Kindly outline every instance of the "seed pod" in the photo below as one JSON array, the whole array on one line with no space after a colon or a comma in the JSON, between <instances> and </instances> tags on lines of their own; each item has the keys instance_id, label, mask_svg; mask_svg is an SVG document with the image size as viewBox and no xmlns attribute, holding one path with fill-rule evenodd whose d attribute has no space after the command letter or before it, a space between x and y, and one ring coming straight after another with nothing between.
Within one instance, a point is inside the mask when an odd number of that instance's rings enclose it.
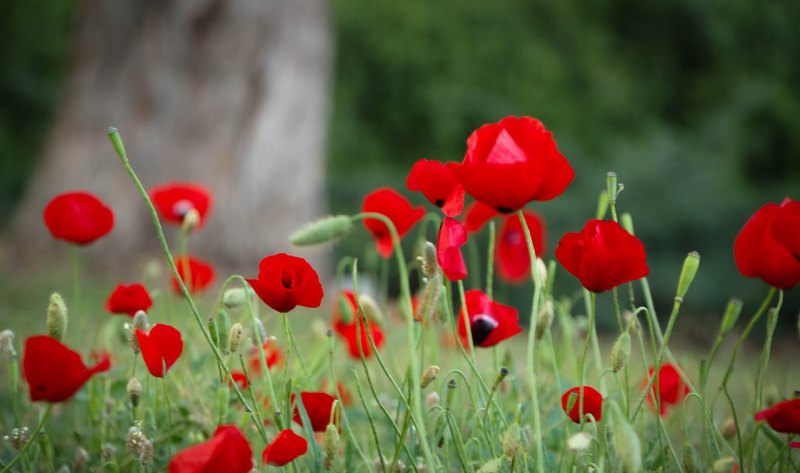
<instances>
[{"instance_id":1,"label":"seed pod","mask_svg":"<svg viewBox=\"0 0 800 473\"><path fill-rule=\"evenodd\" d=\"M537 320L536 327L536 339L540 341L552 324L554 313L553 304L551 300L547 300L540 309Z\"/></svg>"},{"instance_id":2,"label":"seed pod","mask_svg":"<svg viewBox=\"0 0 800 473\"><path fill-rule=\"evenodd\" d=\"M68 313L67 308L61 296L57 293L53 293L50 297L50 301L48 306L46 318L46 324L48 335L53 338L60 341L62 340L66 332L68 324Z\"/></svg>"},{"instance_id":3,"label":"seed pod","mask_svg":"<svg viewBox=\"0 0 800 473\"><path fill-rule=\"evenodd\" d=\"M429 385L437 378L440 372L440 367L436 365L429 365L424 371L422 375L420 385L421 389L425 389Z\"/></svg>"},{"instance_id":4,"label":"seed pod","mask_svg":"<svg viewBox=\"0 0 800 473\"><path fill-rule=\"evenodd\" d=\"M503 440L503 450L504 454L509 460L513 459L522 446L521 433L521 428L517 423L513 423L505 432Z\"/></svg>"},{"instance_id":5,"label":"seed pod","mask_svg":"<svg viewBox=\"0 0 800 473\"><path fill-rule=\"evenodd\" d=\"M135 408L139 405L139 403L143 389L141 384L136 377L131 377L127 385L127 392L132 406Z\"/></svg>"},{"instance_id":6,"label":"seed pod","mask_svg":"<svg viewBox=\"0 0 800 473\"><path fill-rule=\"evenodd\" d=\"M431 242L426 241L423 248L422 257L422 271L425 276L430 279L437 275L439 271L436 246Z\"/></svg>"},{"instance_id":7,"label":"seed pod","mask_svg":"<svg viewBox=\"0 0 800 473\"><path fill-rule=\"evenodd\" d=\"M289 237L290 242L297 246L305 246L314 245L336 240L348 233L354 227L350 216L340 215L335 216L331 216L306 224Z\"/></svg>"},{"instance_id":8,"label":"seed pod","mask_svg":"<svg viewBox=\"0 0 800 473\"><path fill-rule=\"evenodd\" d=\"M228 347L229 353L235 353L237 351L243 336L243 329L241 324L237 322L232 325L228 337Z\"/></svg>"},{"instance_id":9,"label":"seed pod","mask_svg":"<svg viewBox=\"0 0 800 473\"><path fill-rule=\"evenodd\" d=\"M612 349L611 359L612 371L617 374L627 363L630 357L632 345L630 335L627 330L623 331L615 342Z\"/></svg>"}]
</instances>

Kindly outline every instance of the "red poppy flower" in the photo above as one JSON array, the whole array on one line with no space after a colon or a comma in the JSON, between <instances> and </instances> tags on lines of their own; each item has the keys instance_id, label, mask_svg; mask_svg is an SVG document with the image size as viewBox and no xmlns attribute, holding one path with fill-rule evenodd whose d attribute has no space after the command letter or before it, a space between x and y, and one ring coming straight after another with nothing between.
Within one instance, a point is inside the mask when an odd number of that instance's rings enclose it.
<instances>
[{"instance_id":1,"label":"red poppy flower","mask_svg":"<svg viewBox=\"0 0 800 473\"><path fill-rule=\"evenodd\" d=\"M142 356L149 372L154 376L159 378L164 376L167 370L175 363L182 353L183 347L182 335L178 330L171 326L163 324L155 324L152 328L149 333L137 328L136 333L137 339L140 346Z\"/></svg>"},{"instance_id":2,"label":"red poppy flower","mask_svg":"<svg viewBox=\"0 0 800 473\"><path fill-rule=\"evenodd\" d=\"M734 257L739 270L744 276L760 278L772 286L786 290L800 283L800 201L794 201L787 197L780 206L774 203L769 203L760 208L746 223L736 238L734 245Z\"/></svg>"},{"instance_id":3,"label":"red poppy flower","mask_svg":"<svg viewBox=\"0 0 800 473\"><path fill-rule=\"evenodd\" d=\"M299 305L304 307L315 308L320 306L323 295L323 290L318 276L315 270L305 259L281 253L263 258L259 266L258 279L246 279L258 295L268 306L277 311L283 313L289 312Z\"/></svg>"},{"instance_id":4,"label":"red poppy flower","mask_svg":"<svg viewBox=\"0 0 800 473\"><path fill-rule=\"evenodd\" d=\"M467 275L467 268L460 247L467 243L467 231L465 226L457 220L448 217L444 217L438 234L437 253L437 260L445 275L449 280L454 281L463 280Z\"/></svg>"},{"instance_id":5,"label":"red poppy flower","mask_svg":"<svg viewBox=\"0 0 800 473\"><path fill-rule=\"evenodd\" d=\"M72 397L94 374L110 370L110 360L108 356L103 357L94 367L86 368L79 354L58 341L46 335L38 335L26 338L22 362L23 375L27 382L31 401L37 401L41 400L53 403L62 402Z\"/></svg>"},{"instance_id":6,"label":"red poppy flower","mask_svg":"<svg viewBox=\"0 0 800 473\"><path fill-rule=\"evenodd\" d=\"M441 208L442 212L447 216L454 217L462 212L464 205L464 190L451 170L439 161L433 160L420 159L414 165L408 175L406 182L407 188L412 191L421 191L426 199L434 205Z\"/></svg>"},{"instance_id":7,"label":"red poppy flower","mask_svg":"<svg viewBox=\"0 0 800 473\"><path fill-rule=\"evenodd\" d=\"M233 382L237 384L242 390L247 389L249 385L245 373L241 371L231 371L231 375ZM229 381L229 385L231 384Z\"/></svg>"},{"instance_id":8,"label":"red poppy flower","mask_svg":"<svg viewBox=\"0 0 800 473\"><path fill-rule=\"evenodd\" d=\"M223 425L218 427L211 438L205 442L187 448L177 453L170 461L168 467L168 473L213 473L217 472L236 473L249 473L253 467L252 457L253 453L248 440L235 425Z\"/></svg>"},{"instance_id":9,"label":"red poppy flower","mask_svg":"<svg viewBox=\"0 0 800 473\"><path fill-rule=\"evenodd\" d=\"M518 322L518 312L515 308L492 301L486 294L479 290L470 290L465 293L466 307L474 346L490 347L523 331ZM464 345L468 346L463 307L459 314L458 325L459 335Z\"/></svg>"},{"instance_id":10,"label":"red poppy flower","mask_svg":"<svg viewBox=\"0 0 800 473\"><path fill-rule=\"evenodd\" d=\"M213 282L215 275L213 266L207 262L189 255L188 261L181 257L175 258L175 264L182 281L186 284L190 292L202 292ZM181 294L180 288L177 280L173 277L172 282L172 286L175 293ZM188 277L185 275L188 268Z\"/></svg>"},{"instance_id":11,"label":"red poppy flower","mask_svg":"<svg viewBox=\"0 0 800 473\"><path fill-rule=\"evenodd\" d=\"M501 228L495 250L495 260L499 276L508 283L519 283L525 280L530 273L530 258L525 238L524 230L518 216L512 215L505 218ZM525 210L523 214L529 230L537 256L542 256L545 252L545 225L540 216L534 212Z\"/></svg>"},{"instance_id":12,"label":"red poppy flower","mask_svg":"<svg viewBox=\"0 0 800 473\"><path fill-rule=\"evenodd\" d=\"M771 428L777 432L793 434L800 434L800 398L794 398L792 399L783 401L773 405L766 409L755 414L754 419L757 421L766 421Z\"/></svg>"},{"instance_id":13,"label":"red poppy flower","mask_svg":"<svg viewBox=\"0 0 800 473\"><path fill-rule=\"evenodd\" d=\"M380 213L387 217L394 225L400 239L426 214L422 206L413 207L407 199L391 188L380 188L365 197L362 207L362 212ZM371 233L376 241L379 254L385 258L392 256L393 246L391 235L387 226L378 219L364 219L364 225Z\"/></svg>"},{"instance_id":14,"label":"red poppy flower","mask_svg":"<svg viewBox=\"0 0 800 473\"><path fill-rule=\"evenodd\" d=\"M601 421L602 415L602 407L603 397L597 390L590 386L584 386L582 390L580 387L574 387L565 392L562 396L561 400L562 408L569 418L574 422L580 424L581 420L580 409L580 396L579 392L583 392L583 410L584 416L591 414L595 421ZM567 411L570 402L573 403L571 409Z\"/></svg>"},{"instance_id":15,"label":"red poppy flower","mask_svg":"<svg viewBox=\"0 0 800 473\"><path fill-rule=\"evenodd\" d=\"M202 226L210 209L212 202L211 192L206 188L198 184L176 182L154 187L150 192L150 197L161 218L170 223L181 225L185 216L191 209L195 209L200 217L198 227Z\"/></svg>"},{"instance_id":16,"label":"red poppy flower","mask_svg":"<svg viewBox=\"0 0 800 473\"><path fill-rule=\"evenodd\" d=\"M653 382L650 393L648 393L647 400L650 406L654 408L656 406L654 395L658 394L660 405L660 415L665 416L669 407L679 404L690 392L689 388L685 384L674 366L668 363L661 365L657 378ZM643 384L646 386L649 381L649 377L653 377L654 369L651 367L648 372L648 379ZM658 389L655 388L658 383Z\"/></svg>"},{"instance_id":17,"label":"red poppy flower","mask_svg":"<svg viewBox=\"0 0 800 473\"><path fill-rule=\"evenodd\" d=\"M333 325L334 331L347 341L349 354L354 358L360 358L360 353L358 339L360 337L362 350L366 359L372 355L372 348L367 333L368 327L376 347L380 349L384 340L384 334L378 325L374 323L365 322L357 317L358 310L355 297L352 291L347 290L342 293L342 300L349 305L353 317L346 323L342 317L340 305L336 304L334 310Z\"/></svg>"},{"instance_id":18,"label":"red poppy flower","mask_svg":"<svg viewBox=\"0 0 800 473\"><path fill-rule=\"evenodd\" d=\"M267 446L263 451L262 456L262 460L265 465L270 465L280 467L285 465L293 461L307 452L308 447L308 443L305 438L296 434L290 429L285 429L278 434Z\"/></svg>"},{"instance_id":19,"label":"red poppy flower","mask_svg":"<svg viewBox=\"0 0 800 473\"><path fill-rule=\"evenodd\" d=\"M465 224L468 232L473 233L479 231L484 225L487 222L499 214L496 210L483 203L476 201L471 204L466 213Z\"/></svg>"},{"instance_id":20,"label":"red poppy flower","mask_svg":"<svg viewBox=\"0 0 800 473\"><path fill-rule=\"evenodd\" d=\"M116 314L127 314L133 317L138 310L146 311L152 306L153 302L147 290L142 284L135 283L129 285L119 284L112 292L106 302L106 309L109 313Z\"/></svg>"},{"instance_id":21,"label":"red poppy flower","mask_svg":"<svg viewBox=\"0 0 800 473\"><path fill-rule=\"evenodd\" d=\"M528 117L506 117L497 123L484 125L472 133L467 141L467 152L462 163L448 163L468 194L499 212L508 213L518 210L531 201L543 201L553 199L562 193L574 177L573 169L557 148L551 132L547 131L541 121Z\"/></svg>"},{"instance_id":22,"label":"red poppy flower","mask_svg":"<svg viewBox=\"0 0 800 473\"><path fill-rule=\"evenodd\" d=\"M283 354L273 339L270 338L264 341L262 345L262 349L267 367L269 369L283 361ZM257 347L253 347L250 353L249 360L249 372L256 374L261 374L262 370L261 363L259 359L259 351Z\"/></svg>"},{"instance_id":23,"label":"red poppy flower","mask_svg":"<svg viewBox=\"0 0 800 473\"><path fill-rule=\"evenodd\" d=\"M301 399L314 432L324 432L331 419L331 414L333 407L335 397L323 392L301 392ZM293 421L299 424L302 424L300 413L296 405L293 412ZM291 394L291 403L295 402L295 394Z\"/></svg>"},{"instance_id":24,"label":"red poppy flower","mask_svg":"<svg viewBox=\"0 0 800 473\"><path fill-rule=\"evenodd\" d=\"M112 210L95 196L86 192L76 191L61 194L53 198L44 209L44 221L53 237L79 245L87 245L112 231L114 220L114 215Z\"/></svg>"},{"instance_id":25,"label":"red poppy flower","mask_svg":"<svg viewBox=\"0 0 800 473\"><path fill-rule=\"evenodd\" d=\"M649 273L644 246L638 238L630 234L617 223L612 221L589 220L579 233L568 233L561 238L555 253L557 259L565 269L578 278L583 286L590 291L597 293L609 290L624 283L644 277Z\"/></svg>"}]
</instances>

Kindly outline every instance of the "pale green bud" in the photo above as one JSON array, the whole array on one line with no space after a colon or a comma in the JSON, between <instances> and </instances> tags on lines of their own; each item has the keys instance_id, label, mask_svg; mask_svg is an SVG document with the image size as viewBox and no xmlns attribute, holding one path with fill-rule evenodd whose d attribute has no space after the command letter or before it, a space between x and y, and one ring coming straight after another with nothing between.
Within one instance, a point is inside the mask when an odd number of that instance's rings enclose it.
<instances>
[{"instance_id":1,"label":"pale green bud","mask_svg":"<svg viewBox=\"0 0 800 473\"><path fill-rule=\"evenodd\" d=\"M421 389L425 389L429 385L437 378L440 373L440 367L436 365L429 365L424 371L422 375L420 385Z\"/></svg>"},{"instance_id":2,"label":"pale green bud","mask_svg":"<svg viewBox=\"0 0 800 473\"><path fill-rule=\"evenodd\" d=\"M228 337L228 347L229 353L235 353L237 351L243 336L243 328L241 324L237 322L232 325Z\"/></svg>"},{"instance_id":3,"label":"pale green bud","mask_svg":"<svg viewBox=\"0 0 800 473\"><path fill-rule=\"evenodd\" d=\"M505 432L503 440L503 450L504 454L510 461L522 447L521 427L517 423L513 423Z\"/></svg>"},{"instance_id":4,"label":"pale green bud","mask_svg":"<svg viewBox=\"0 0 800 473\"><path fill-rule=\"evenodd\" d=\"M243 288L233 288L225 291L222 299L222 303L225 308L230 310L237 309L246 305L248 297L250 294L250 290Z\"/></svg>"},{"instance_id":5,"label":"pale green bud","mask_svg":"<svg viewBox=\"0 0 800 473\"><path fill-rule=\"evenodd\" d=\"M724 335L731 331L735 325L742 311L742 301L735 299L731 299L728 303L725 310L719 334Z\"/></svg>"},{"instance_id":6,"label":"pale green bud","mask_svg":"<svg viewBox=\"0 0 800 473\"><path fill-rule=\"evenodd\" d=\"M53 338L60 341L62 340L66 332L68 324L68 313L67 308L61 296L57 293L53 293L51 296L47 311L46 320L46 324L48 335Z\"/></svg>"},{"instance_id":7,"label":"pale green bud","mask_svg":"<svg viewBox=\"0 0 800 473\"><path fill-rule=\"evenodd\" d=\"M141 383L136 377L132 377L127 384L127 391L132 407L136 408L139 404L142 393L143 388Z\"/></svg>"},{"instance_id":8,"label":"pale green bud","mask_svg":"<svg viewBox=\"0 0 800 473\"><path fill-rule=\"evenodd\" d=\"M428 278L433 278L437 274L439 269L437 255L437 251L436 247L433 243L426 241L423 248L422 259L422 273Z\"/></svg>"},{"instance_id":9,"label":"pale green bud","mask_svg":"<svg viewBox=\"0 0 800 473\"><path fill-rule=\"evenodd\" d=\"M330 216L307 224L298 230L289 237L292 244L299 246L304 246L320 244L335 240L347 234L353 227L352 221L349 216L341 215L336 216Z\"/></svg>"},{"instance_id":10,"label":"pale green bud","mask_svg":"<svg viewBox=\"0 0 800 473\"><path fill-rule=\"evenodd\" d=\"M551 300L547 300L540 308L535 329L536 330L535 335L537 340L541 340L542 338L551 326L554 316L553 302Z\"/></svg>"},{"instance_id":11,"label":"pale green bud","mask_svg":"<svg viewBox=\"0 0 800 473\"><path fill-rule=\"evenodd\" d=\"M701 470L698 464L697 455L694 449L690 444L686 443L683 448L682 457L683 469L685 473L700 473Z\"/></svg>"},{"instance_id":12,"label":"pale green bud","mask_svg":"<svg viewBox=\"0 0 800 473\"><path fill-rule=\"evenodd\" d=\"M182 233L189 233L193 230L199 225L200 221L200 215L197 209L191 207L186 213L183 218L182 225Z\"/></svg>"},{"instance_id":13,"label":"pale green bud","mask_svg":"<svg viewBox=\"0 0 800 473\"><path fill-rule=\"evenodd\" d=\"M596 220L603 220L608 212L609 204L609 196L607 191L605 189L599 194L596 215Z\"/></svg>"},{"instance_id":14,"label":"pale green bud","mask_svg":"<svg viewBox=\"0 0 800 473\"><path fill-rule=\"evenodd\" d=\"M327 425L325 433L324 444L325 453L324 468L329 471L333 466L336 458L340 442L340 438L338 428L332 423Z\"/></svg>"},{"instance_id":15,"label":"pale green bud","mask_svg":"<svg viewBox=\"0 0 800 473\"><path fill-rule=\"evenodd\" d=\"M622 213L620 217L620 223L622 227L632 235L634 235L634 226L632 216L628 213Z\"/></svg>"},{"instance_id":16,"label":"pale green bud","mask_svg":"<svg viewBox=\"0 0 800 473\"><path fill-rule=\"evenodd\" d=\"M622 190L618 188L618 178L616 173L612 172L607 172L607 186L606 191L609 202L613 204L615 203L619 192Z\"/></svg>"},{"instance_id":17,"label":"pale green bud","mask_svg":"<svg viewBox=\"0 0 800 473\"><path fill-rule=\"evenodd\" d=\"M339 308L339 319L342 324L350 324L354 320L355 316L354 310L350 302L350 299L345 294L341 294L337 299L337 303Z\"/></svg>"},{"instance_id":18,"label":"pale green bud","mask_svg":"<svg viewBox=\"0 0 800 473\"><path fill-rule=\"evenodd\" d=\"M729 456L728 457L724 457L717 460L713 463L713 469L714 473L730 473L733 467L736 463L735 457Z\"/></svg>"},{"instance_id":19,"label":"pale green bud","mask_svg":"<svg viewBox=\"0 0 800 473\"><path fill-rule=\"evenodd\" d=\"M642 471L642 458L640 441L634 429L620 411L616 403L611 402L613 444L623 468L626 473L637 473Z\"/></svg>"},{"instance_id":20,"label":"pale green bud","mask_svg":"<svg viewBox=\"0 0 800 473\"><path fill-rule=\"evenodd\" d=\"M631 337L628 331L624 330L619 336L615 342L612 349L611 358L612 371L617 374L627 363L630 357L632 348Z\"/></svg>"},{"instance_id":21,"label":"pale green bud","mask_svg":"<svg viewBox=\"0 0 800 473\"><path fill-rule=\"evenodd\" d=\"M16 353L13 345L14 337L15 336L13 331L9 329L4 329L0 334L0 353L4 353L8 354L12 357L16 355Z\"/></svg>"},{"instance_id":22,"label":"pale green bud","mask_svg":"<svg viewBox=\"0 0 800 473\"><path fill-rule=\"evenodd\" d=\"M147 314L143 311L139 310L135 314L130 327L129 339L129 345L134 355L138 354L140 350L138 339L136 335L136 329L147 331L149 330L149 326Z\"/></svg>"},{"instance_id":23,"label":"pale green bud","mask_svg":"<svg viewBox=\"0 0 800 473\"><path fill-rule=\"evenodd\" d=\"M699 253L693 251L688 254L684 261L679 278L675 299L680 302L682 302L683 298L694 280L698 270L700 262L700 257Z\"/></svg>"},{"instance_id":24,"label":"pale green bud","mask_svg":"<svg viewBox=\"0 0 800 473\"><path fill-rule=\"evenodd\" d=\"M361 294L358 299L361 307L363 309L365 318L369 321L380 325L384 325L385 318L377 302L369 294Z\"/></svg>"}]
</instances>

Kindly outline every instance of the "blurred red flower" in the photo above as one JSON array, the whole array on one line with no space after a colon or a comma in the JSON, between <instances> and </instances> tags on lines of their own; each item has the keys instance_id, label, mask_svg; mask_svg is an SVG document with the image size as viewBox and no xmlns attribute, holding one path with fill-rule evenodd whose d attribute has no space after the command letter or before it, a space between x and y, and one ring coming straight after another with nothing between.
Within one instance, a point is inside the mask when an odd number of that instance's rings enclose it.
<instances>
[{"instance_id":1,"label":"blurred red flower","mask_svg":"<svg viewBox=\"0 0 800 473\"><path fill-rule=\"evenodd\" d=\"M447 278L452 281L462 280L467 277L467 268L460 248L467 243L467 231L465 226L459 221L449 217L444 217L438 234L437 253L437 260L442 270Z\"/></svg>"},{"instance_id":2,"label":"blurred red flower","mask_svg":"<svg viewBox=\"0 0 800 473\"><path fill-rule=\"evenodd\" d=\"M156 323L149 332L136 328L136 335L141 351L143 359L151 375L162 378L180 356L183 349L183 342L181 333L176 329L169 325Z\"/></svg>"},{"instance_id":3,"label":"blurred red flower","mask_svg":"<svg viewBox=\"0 0 800 473\"><path fill-rule=\"evenodd\" d=\"M365 196L362 208L362 212L379 213L387 217L394 225L398 234L398 238L402 238L426 213L422 206L413 207L409 201L396 191L390 188L380 188ZM364 225L371 233L376 241L379 254L385 258L389 258L394 250L390 231L384 223L376 219L364 219Z\"/></svg>"},{"instance_id":4,"label":"blurred red flower","mask_svg":"<svg viewBox=\"0 0 800 473\"><path fill-rule=\"evenodd\" d=\"M734 245L734 255L739 272L748 277L757 277L774 287L786 290L800 283L800 202L787 198L780 205L768 203L760 208L746 223L736 238Z\"/></svg>"},{"instance_id":5,"label":"blurred red flower","mask_svg":"<svg viewBox=\"0 0 800 473\"><path fill-rule=\"evenodd\" d=\"M181 225L187 213L192 209L196 210L200 218L197 226L201 228L212 205L212 196L210 191L200 184L174 182L155 187L150 192L150 197L161 218L170 223Z\"/></svg>"},{"instance_id":6,"label":"blurred red flower","mask_svg":"<svg viewBox=\"0 0 800 473\"><path fill-rule=\"evenodd\" d=\"M315 308L320 306L323 295L323 290L318 276L315 270L305 259L283 253L279 253L262 259L259 265L258 279L247 279L248 283L252 286L257 295L271 308L282 313L289 312L299 305L304 307Z\"/></svg>"},{"instance_id":7,"label":"blurred red flower","mask_svg":"<svg viewBox=\"0 0 800 473\"><path fill-rule=\"evenodd\" d=\"M340 300L347 305L350 311L348 315L350 320L346 320L342 313L343 308L338 304L334 305L333 327L334 331L342 337L347 343L349 352L352 357L357 359L361 356L359 348L358 338L360 337L360 346L365 358L371 357L372 352L372 348L367 335L367 327L375 345L379 350L383 344L384 335L381 329L376 323L364 322L363 317L358 317L358 310L355 297L353 292L347 289L341 293Z\"/></svg>"},{"instance_id":8,"label":"blurred red flower","mask_svg":"<svg viewBox=\"0 0 800 473\"><path fill-rule=\"evenodd\" d=\"M269 338L263 342L262 349L267 367L269 369L283 361L283 353L273 339ZM250 372L254 374L262 374L262 367L259 358L259 351L257 347L253 347L249 356L249 363L248 363Z\"/></svg>"},{"instance_id":9,"label":"blurred red flower","mask_svg":"<svg viewBox=\"0 0 800 473\"><path fill-rule=\"evenodd\" d=\"M562 237L555 252L556 258L566 270L579 279L582 285L590 291L597 293L603 292L630 281L642 278L649 273L644 246L638 238L630 234L617 223L612 221L589 220L579 233L568 233Z\"/></svg>"},{"instance_id":10,"label":"blurred red flower","mask_svg":"<svg viewBox=\"0 0 800 473\"><path fill-rule=\"evenodd\" d=\"M45 207L43 216L45 224L55 238L79 245L88 245L111 231L114 223L114 216L113 211L95 196L87 192L79 191L74 191L61 194L53 198Z\"/></svg>"},{"instance_id":11,"label":"blurred red flower","mask_svg":"<svg viewBox=\"0 0 800 473\"><path fill-rule=\"evenodd\" d=\"M511 215L504 218L495 248L495 262L497 266L499 277L509 283L519 283L525 280L530 273L531 264L523 227L517 215ZM523 214L531 235L537 257L542 257L546 251L545 244L545 224L539 215L532 211L524 210Z\"/></svg>"},{"instance_id":12,"label":"blurred red flower","mask_svg":"<svg viewBox=\"0 0 800 473\"><path fill-rule=\"evenodd\" d=\"M280 467L286 465L307 452L308 444L305 438L296 434L290 429L284 429L267 445L262 454L262 460L265 465L270 465Z\"/></svg>"},{"instance_id":13,"label":"blurred red flower","mask_svg":"<svg viewBox=\"0 0 800 473\"><path fill-rule=\"evenodd\" d=\"M508 213L518 210L531 201L541 201L553 199L562 193L574 177L574 172L569 163L558 150L551 134L539 120L529 117L517 117L509 116L496 123L484 125L472 133L467 141L467 151L463 163L447 163L449 167L458 178L467 193L477 200L502 213Z\"/></svg>"},{"instance_id":14,"label":"blurred red flower","mask_svg":"<svg viewBox=\"0 0 800 473\"><path fill-rule=\"evenodd\" d=\"M237 384L241 389L247 389L249 385L245 373L241 371L231 371L231 375L233 382ZM231 384L229 381L229 385Z\"/></svg>"},{"instance_id":15,"label":"blurred red flower","mask_svg":"<svg viewBox=\"0 0 800 473\"><path fill-rule=\"evenodd\" d=\"M766 409L755 414L754 419L757 421L766 421L771 428L777 432L793 434L800 434L800 398L795 398L786 400L773 405Z\"/></svg>"},{"instance_id":16,"label":"blurred red flower","mask_svg":"<svg viewBox=\"0 0 800 473\"><path fill-rule=\"evenodd\" d=\"M655 410L657 394L660 406L659 415L665 416L669 407L674 406L682 402L685 397L690 393L688 386L686 386L677 370L672 364L665 363L659 368L659 373L653 383L651 390L647 397L648 404ZM648 372L648 379L644 381L643 385L646 386L654 372L654 368L651 367Z\"/></svg>"},{"instance_id":17,"label":"blurred red flower","mask_svg":"<svg viewBox=\"0 0 800 473\"><path fill-rule=\"evenodd\" d=\"M447 216L454 217L460 214L464 206L464 190L451 170L439 161L433 160L420 159L414 165L408 175L406 181L407 188L412 191L421 191L426 199L434 205L441 208L442 212Z\"/></svg>"},{"instance_id":18,"label":"blurred red flower","mask_svg":"<svg viewBox=\"0 0 800 473\"><path fill-rule=\"evenodd\" d=\"M585 386L581 389L580 387L574 387L565 392L562 396L561 401L562 408L569 418L575 423L581 424L580 397L580 392L583 392L583 410L584 416L591 414L595 421L601 421L602 415L602 407L603 397L597 390L590 386ZM572 401L572 405L568 412L568 407Z\"/></svg>"},{"instance_id":19,"label":"blurred red flower","mask_svg":"<svg viewBox=\"0 0 800 473\"><path fill-rule=\"evenodd\" d=\"M106 302L105 308L109 313L116 314L127 314L133 317L138 310L146 311L154 304L146 288L141 283L134 283L129 285L119 284L112 292Z\"/></svg>"},{"instance_id":20,"label":"blurred red flower","mask_svg":"<svg viewBox=\"0 0 800 473\"><path fill-rule=\"evenodd\" d=\"M72 397L94 374L110 370L110 358L105 356L93 367L87 368L81 359L80 355L57 340L45 335L39 335L26 338L22 360L23 375L28 384L31 402L41 400L53 403L62 402Z\"/></svg>"},{"instance_id":21,"label":"blurred red flower","mask_svg":"<svg viewBox=\"0 0 800 473\"><path fill-rule=\"evenodd\" d=\"M168 467L168 473L213 473L217 472L234 473L249 473L253 467L252 456L253 452L247 439L235 425L221 425L216 430L211 438L205 442L187 448L177 453L170 461Z\"/></svg>"},{"instance_id":22,"label":"blurred red flower","mask_svg":"<svg viewBox=\"0 0 800 473\"><path fill-rule=\"evenodd\" d=\"M331 419L334 401L336 401L335 397L323 392L301 392L301 399L309 419L313 431L318 432L324 432ZM302 425L302 421L299 409L296 404L293 413L293 421ZM291 402L295 404L295 394L291 394Z\"/></svg>"},{"instance_id":23,"label":"blurred red flower","mask_svg":"<svg viewBox=\"0 0 800 473\"><path fill-rule=\"evenodd\" d=\"M485 223L500 214L496 210L489 206L478 201L471 204L466 213L465 220L465 224L468 232L473 233L479 231L485 224Z\"/></svg>"},{"instance_id":24,"label":"blurred red flower","mask_svg":"<svg viewBox=\"0 0 800 473\"><path fill-rule=\"evenodd\" d=\"M492 301L485 293L479 290L470 290L465 293L466 311L468 315L473 344L482 347L491 347L502 341L523 332L518 322L518 312L515 308ZM458 332L463 346L468 346L467 332L463 307L458 316Z\"/></svg>"},{"instance_id":25,"label":"blurred red flower","mask_svg":"<svg viewBox=\"0 0 800 473\"><path fill-rule=\"evenodd\" d=\"M187 260L182 257L178 257L174 260L180 277L191 293L198 293L203 291L213 282L215 275L213 267L210 263L192 256L189 256ZM176 294L181 294L180 287L176 279L172 277L172 288ZM187 275L187 268L188 270L188 278Z\"/></svg>"}]
</instances>

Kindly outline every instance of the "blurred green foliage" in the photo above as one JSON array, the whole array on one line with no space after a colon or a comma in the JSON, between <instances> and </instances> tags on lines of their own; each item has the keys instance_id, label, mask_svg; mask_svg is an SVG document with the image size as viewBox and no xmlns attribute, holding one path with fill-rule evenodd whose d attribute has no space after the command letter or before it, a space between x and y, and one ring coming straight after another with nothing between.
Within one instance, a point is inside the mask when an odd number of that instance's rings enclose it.
<instances>
[{"instance_id":1,"label":"blurred green foliage","mask_svg":"<svg viewBox=\"0 0 800 473\"><path fill-rule=\"evenodd\" d=\"M577 231L595 212L597 194L605 187L605 172L615 170L626 187L619 200L620 210L633 213L637 232L647 247L655 296L669 305L685 253L696 249L702 256L701 272L687 298L687 310L720 312L728 296L739 295L755 306L765 292L763 283L739 276L732 258L732 241L748 217L765 202L800 197L800 133L795 132L800 116L800 60L799 2L769 2L592 0L585 2L506 1L499 5L477 0L381 2L339 0L333 3L336 22L336 82L329 168L333 211L352 212L364 194L379 184L404 188L404 177L413 162L421 157L443 160L462 160L466 137L480 125L511 115L531 115L543 120L576 170L576 179L563 196L551 202L531 204L548 220L548 257L565 231ZM786 308L796 313L797 297L789 293ZM577 288L574 278L563 277L564 284Z\"/></svg>"}]
</instances>

